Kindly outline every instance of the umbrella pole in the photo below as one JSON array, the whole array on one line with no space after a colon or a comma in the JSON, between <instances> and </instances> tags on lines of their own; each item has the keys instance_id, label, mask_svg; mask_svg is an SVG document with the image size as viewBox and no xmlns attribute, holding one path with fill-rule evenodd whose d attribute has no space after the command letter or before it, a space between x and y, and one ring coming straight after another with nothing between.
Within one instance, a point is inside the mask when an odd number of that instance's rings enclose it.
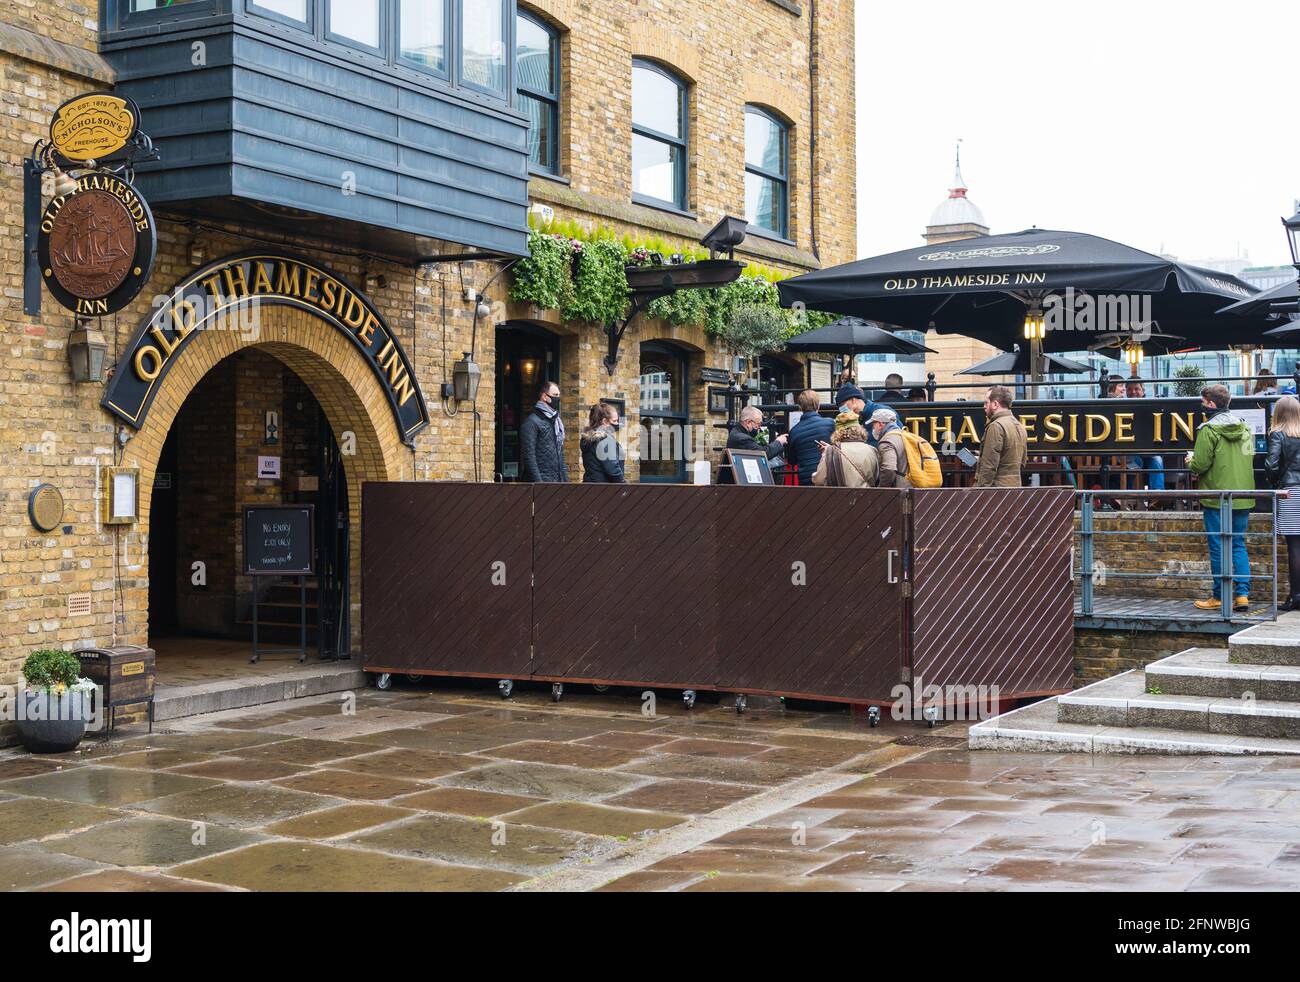
<instances>
[{"instance_id":1,"label":"umbrella pole","mask_svg":"<svg viewBox=\"0 0 1300 982\"><path fill-rule=\"evenodd\" d=\"M1036 401L1039 397L1039 385L1043 380L1043 341L1036 337L1030 340L1031 378L1031 399Z\"/></svg>"}]
</instances>

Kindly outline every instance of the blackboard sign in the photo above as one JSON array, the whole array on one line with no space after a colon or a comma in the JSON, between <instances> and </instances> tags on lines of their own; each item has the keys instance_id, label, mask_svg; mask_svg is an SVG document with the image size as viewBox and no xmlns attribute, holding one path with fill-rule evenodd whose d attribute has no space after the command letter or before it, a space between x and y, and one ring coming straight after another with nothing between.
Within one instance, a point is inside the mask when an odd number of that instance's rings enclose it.
<instances>
[{"instance_id":1,"label":"blackboard sign","mask_svg":"<svg viewBox=\"0 0 1300 982\"><path fill-rule=\"evenodd\" d=\"M314 506L247 507L244 522L244 547L245 573L251 575L305 576L314 574Z\"/></svg>"}]
</instances>

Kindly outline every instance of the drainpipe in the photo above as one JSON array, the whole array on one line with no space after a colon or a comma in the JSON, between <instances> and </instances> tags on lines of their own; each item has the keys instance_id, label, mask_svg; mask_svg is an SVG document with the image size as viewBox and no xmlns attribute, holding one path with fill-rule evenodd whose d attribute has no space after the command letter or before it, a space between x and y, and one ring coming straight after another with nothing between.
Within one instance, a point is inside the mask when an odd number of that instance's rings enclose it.
<instances>
[{"instance_id":1,"label":"drainpipe","mask_svg":"<svg viewBox=\"0 0 1300 982\"><path fill-rule=\"evenodd\" d=\"M814 256L820 261L820 252L818 232L817 192L817 163L818 129L819 121L817 95L817 59L816 46L817 4L816 0L809 0L809 79L810 173L809 177L811 246Z\"/></svg>"}]
</instances>

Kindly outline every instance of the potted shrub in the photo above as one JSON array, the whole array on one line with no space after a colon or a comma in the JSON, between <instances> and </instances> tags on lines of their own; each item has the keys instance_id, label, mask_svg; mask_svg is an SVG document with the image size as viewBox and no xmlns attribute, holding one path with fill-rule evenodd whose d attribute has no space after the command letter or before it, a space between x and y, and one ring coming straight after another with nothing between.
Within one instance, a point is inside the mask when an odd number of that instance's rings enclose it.
<instances>
[{"instance_id":1,"label":"potted shrub","mask_svg":"<svg viewBox=\"0 0 1300 982\"><path fill-rule=\"evenodd\" d=\"M80 660L74 653L57 650L39 650L30 655L23 666L22 673L26 683L18 716L17 727L20 740L28 751L39 754L67 752L76 748L84 736L90 719L91 697L95 687L93 682L80 676Z\"/></svg>"}]
</instances>

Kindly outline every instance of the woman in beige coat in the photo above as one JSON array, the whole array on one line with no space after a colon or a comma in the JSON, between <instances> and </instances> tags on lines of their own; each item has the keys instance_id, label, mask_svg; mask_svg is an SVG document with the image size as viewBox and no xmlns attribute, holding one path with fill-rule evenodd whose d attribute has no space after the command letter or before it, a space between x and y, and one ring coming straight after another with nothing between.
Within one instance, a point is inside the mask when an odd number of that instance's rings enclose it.
<instances>
[{"instance_id":1,"label":"woman in beige coat","mask_svg":"<svg viewBox=\"0 0 1300 982\"><path fill-rule=\"evenodd\" d=\"M823 444L822 458L813 480L814 486L852 488L875 487L879 471L879 453L867 443L867 435L856 413L847 412L840 415L835 422L836 427L830 444Z\"/></svg>"}]
</instances>

